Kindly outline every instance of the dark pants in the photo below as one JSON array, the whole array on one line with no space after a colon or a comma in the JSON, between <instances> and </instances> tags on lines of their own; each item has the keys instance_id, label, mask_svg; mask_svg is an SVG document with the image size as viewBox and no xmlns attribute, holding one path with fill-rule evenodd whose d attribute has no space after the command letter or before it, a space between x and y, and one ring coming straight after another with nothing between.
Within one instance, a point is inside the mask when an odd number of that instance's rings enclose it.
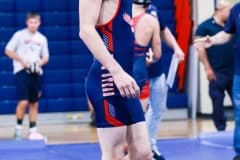
<instances>
[{"instance_id":1,"label":"dark pants","mask_svg":"<svg viewBox=\"0 0 240 160\"><path fill-rule=\"evenodd\" d=\"M224 114L224 108L223 104L225 95L225 91L227 91L232 100L232 93L233 77L234 76L220 73L216 73L216 77L218 79L214 81L210 81L209 86L209 94L211 98L213 107L213 115L212 113L214 123L217 129L218 130L220 131L225 130L226 126L226 118Z\"/></svg>"}]
</instances>

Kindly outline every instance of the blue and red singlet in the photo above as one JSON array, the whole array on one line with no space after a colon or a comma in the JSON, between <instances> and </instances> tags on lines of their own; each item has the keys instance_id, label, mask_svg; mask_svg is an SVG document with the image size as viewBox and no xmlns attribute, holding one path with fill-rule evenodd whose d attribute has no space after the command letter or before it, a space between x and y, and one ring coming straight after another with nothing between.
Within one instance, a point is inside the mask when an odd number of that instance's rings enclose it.
<instances>
[{"instance_id":1,"label":"blue and red singlet","mask_svg":"<svg viewBox=\"0 0 240 160\"><path fill-rule=\"evenodd\" d=\"M86 83L86 88L87 94L95 110L96 114L96 123L98 128L111 127L115 127L134 124L138 122L144 121L144 115L140 104L138 98L129 99L121 97L115 85L111 76L105 76L109 71L101 65L95 58L90 69ZM97 30L109 52L113 55L114 58L128 74L132 75L133 66L134 58L134 37L129 22L123 18L125 14L132 15L132 0L118 0L118 6L114 16L110 21L102 25L96 26ZM110 94L115 94L112 96L106 96Z\"/></svg>"}]
</instances>

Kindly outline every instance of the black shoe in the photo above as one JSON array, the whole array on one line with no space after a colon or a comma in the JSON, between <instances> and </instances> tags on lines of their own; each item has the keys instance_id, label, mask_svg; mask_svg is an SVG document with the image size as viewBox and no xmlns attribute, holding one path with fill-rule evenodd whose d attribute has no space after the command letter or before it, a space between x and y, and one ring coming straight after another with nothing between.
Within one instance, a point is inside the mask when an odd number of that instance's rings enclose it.
<instances>
[{"instance_id":1,"label":"black shoe","mask_svg":"<svg viewBox=\"0 0 240 160\"><path fill-rule=\"evenodd\" d=\"M218 131L225 131L226 127L226 125L220 125L216 127Z\"/></svg>"},{"instance_id":2,"label":"black shoe","mask_svg":"<svg viewBox=\"0 0 240 160\"><path fill-rule=\"evenodd\" d=\"M233 160L240 160L240 156L238 155L236 156L235 156Z\"/></svg>"},{"instance_id":3,"label":"black shoe","mask_svg":"<svg viewBox=\"0 0 240 160\"><path fill-rule=\"evenodd\" d=\"M154 151L152 151L153 155L153 159L156 160L164 160L166 159L162 156L164 155L161 155L158 153ZM238 159L237 158L237 160L238 160Z\"/></svg>"}]
</instances>

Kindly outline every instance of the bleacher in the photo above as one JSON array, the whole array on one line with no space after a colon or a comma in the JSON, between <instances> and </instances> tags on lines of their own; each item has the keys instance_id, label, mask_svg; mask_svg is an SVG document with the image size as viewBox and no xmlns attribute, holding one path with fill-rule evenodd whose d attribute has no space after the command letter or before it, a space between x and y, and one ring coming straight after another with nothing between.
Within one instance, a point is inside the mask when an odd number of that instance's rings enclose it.
<instances>
[{"instance_id":1,"label":"bleacher","mask_svg":"<svg viewBox=\"0 0 240 160\"><path fill-rule=\"evenodd\" d=\"M14 83L14 78L12 72L12 62L4 54L4 50L6 43L11 37L15 31L19 30L25 26L25 16L28 11L36 11L40 13L42 17L42 25L40 29L41 32L46 35L49 41L50 59L49 63L45 68L45 73L43 79L43 95L40 104L40 112L58 112L81 111L87 111L87 106L84 88L84 82L87 71L92 61L92 57L88 50L80 40L78 34L79 30L78 5L78 0L12 0L0 0L0 114L9 114L15 112L16 103L16 99ZM173 33L175 33L174 12L174 5L173 0L155 0L154 4L158 6L160 15L163 22L169 26ZM168 106L171 108L187 107L186 96L183 94L177 92L177 79L174 87L169 95ZM162 62L165 66L163 70L167 73L171 58L172 50L165 46L164 45Z\"/></svg>"},{"instance_id":2,"label":"bleacher","mask_svg":"<svg viewBox=\"0 0 240 160\"><path fill-rule=\"evenodd\" d=\"M49 45L50 55L51 55L49 64L45 68L45 73L43 79L43 96L40 105L40 111L45 112L83 111L87 110L87 104L85 99L84 86L84 81L88 68L92 61L92 58L78 36L79 29L78 24L78 0L53 0L49 1L45 0L0 0L0 53L1 51L0 61L0 113L4 114L7 113L14 113L15 111L16 100L14 84L14 78L12 74L12 65L10 60L3 54L5 45L15 31L24 27L25 25L25 20L26 12L31 11L36 11L40 13L42 17L42 24L40 31L46 35L49 41Z\"/></svg>"}]
</instances>

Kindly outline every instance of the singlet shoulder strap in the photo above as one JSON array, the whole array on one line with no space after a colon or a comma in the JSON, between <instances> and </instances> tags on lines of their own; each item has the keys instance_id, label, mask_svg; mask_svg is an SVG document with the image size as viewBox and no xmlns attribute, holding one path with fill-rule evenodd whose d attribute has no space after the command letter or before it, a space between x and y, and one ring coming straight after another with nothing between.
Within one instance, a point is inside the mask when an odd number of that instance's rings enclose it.
<instances>
[{"instance_id":1,"label":"singlet shoulder strap","mask_svg":"<svg viewBox=\"0 0 240 160\"><path fill-rule=\"evenodd\" d=\"M140 20L146 13L141 13L143 14L140 14L134 17L133 17L132 21L133 19L133 28L135 28L137 24Z\"/></svg>"}]
</instances>

